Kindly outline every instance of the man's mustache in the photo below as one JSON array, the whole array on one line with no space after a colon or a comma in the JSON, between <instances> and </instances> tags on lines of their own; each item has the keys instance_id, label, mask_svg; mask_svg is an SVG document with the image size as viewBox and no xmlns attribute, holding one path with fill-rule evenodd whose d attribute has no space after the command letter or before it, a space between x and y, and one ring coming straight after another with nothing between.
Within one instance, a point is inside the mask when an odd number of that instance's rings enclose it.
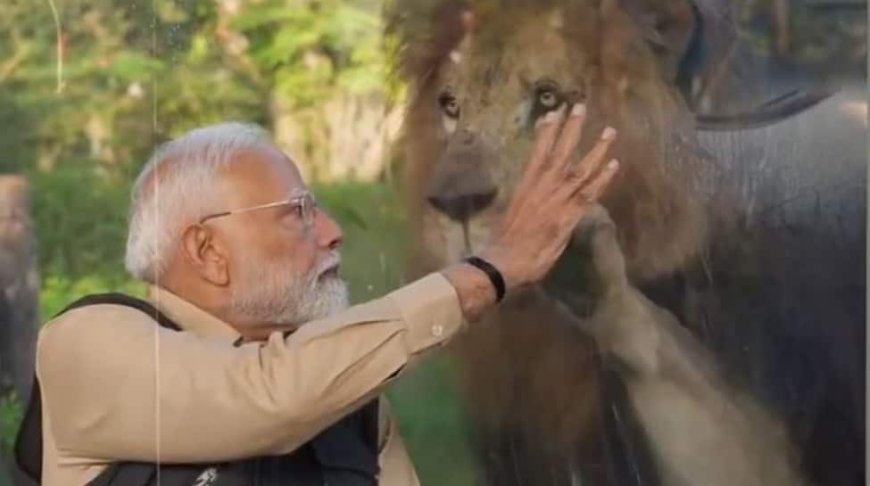
<instances>
[{"instance_id":1,"label":"man's mustache","mask_svg":"<svg viewBox=\"0 0 870 486\"><path fill-rule=\"evenodd\" d=\"M340 254L336 251L331 251L317 266L315 274L319 277L325 273L329 271L334 270L337 272L341 262L341 258Z\"/></svg>"}]
</instances>

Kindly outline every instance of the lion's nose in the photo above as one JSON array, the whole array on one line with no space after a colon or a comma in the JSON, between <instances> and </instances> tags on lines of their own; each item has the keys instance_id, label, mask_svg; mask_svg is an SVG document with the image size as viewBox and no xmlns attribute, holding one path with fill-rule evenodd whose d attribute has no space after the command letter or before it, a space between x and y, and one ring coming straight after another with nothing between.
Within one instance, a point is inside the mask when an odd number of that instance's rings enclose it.
<instances>
[{"instance_id":1,"label":"lion's nose","mask_svg":"<svg viewBox=\"0 0 870 486\"><path fill-rule=\"evenodd\" d=\"M439 211L454 220L461 222L467 221L473 215L481 211L490 205L493 201L497 193L496 188L492 190L474 193L446 195L430 195L428 198L429 203Z\"/></svg>"}]
</instances>

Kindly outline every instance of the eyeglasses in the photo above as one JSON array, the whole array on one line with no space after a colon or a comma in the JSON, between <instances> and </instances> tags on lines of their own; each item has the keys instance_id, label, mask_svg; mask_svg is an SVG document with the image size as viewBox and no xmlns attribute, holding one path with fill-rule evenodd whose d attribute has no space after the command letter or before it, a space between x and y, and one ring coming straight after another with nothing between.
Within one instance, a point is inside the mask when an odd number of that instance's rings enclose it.
<instances>
[{"instance_id":1,"label":"eyeglasses","mask_svg":"<svg viewBox=\"0 0 870 486\"><path fill-rule=\"evenodd\" d=\"M288 206L292 208L298 218L307 229L312 225L318 206L314 196L309 192L306 191L299 195L294 196L287 200L274 202L260 205L217 213L205 216L199 220L200 224L212 219L237 214L277 207Z\"/></svg>"}]
</instances>

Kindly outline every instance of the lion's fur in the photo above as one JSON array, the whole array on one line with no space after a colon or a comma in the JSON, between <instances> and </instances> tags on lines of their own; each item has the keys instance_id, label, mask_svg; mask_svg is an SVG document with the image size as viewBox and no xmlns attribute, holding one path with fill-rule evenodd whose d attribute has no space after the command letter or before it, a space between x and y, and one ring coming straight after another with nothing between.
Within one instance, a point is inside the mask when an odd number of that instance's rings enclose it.
<instances>
[{"instance_id":1,"label":"lion's fur","mask_svg":"<svg viewBox=\"0 0 870 486\"><path fill-rule=\"evenodd\" d=\"M411 90L402 141L405 168L404 191L419 249L414 262L421 272L435 269L459 257L447 229L448 222L426 205L425 189L448 142L436 100L445 83L451 83L462 100L462 125L470 128L498 154L500 162L493 170L499 191L496 202L469 225L472 245L484 243L490 227L510 197L532 139L523 122L515 122L512 111L499 111L501 105L513 110L518 96L512 79L518 72L555 78L587 101L588 122L581 148L585 152L605 125L614 126L620 134L611 154L621 161L622 172L604 201L618 227L632 279L641 282L679 270L701 257L708 233L710 210L718 205L707 181L715 167L697 151L691 118L660 55L649 46L641 26L613 0L484 0L465 2L453 0L396 0L389 10L391 34L397 39L397 73ZM463 378L480 430L506 429L521 436L520 442L538 444L533 454L544 458L528 467L540 471L556 459L575 464L593 464L602 459L598 442L601 432L595 350L590 340L560 320L556 312L530 294L517 297L473 328L453 346L462 362ZM475 30L465 37L460 16L469 8L475 13ZM670 2L662 0L654 8L667 7Z\"/></svg>"},{"instance_id":2,"label":"lion's fur","mask_svg":"<svg viewBox=\"0 0 870 486\"><path fill-rule=\"evenodd\" d=\"M661 71L657 59L627 15L611 0L596 5L592 2L561 2L571 6L562 8L559 1L477 1L472 7L479 11L481 30L474 34L473 62L485 60L491 65L521 62L527 53L496 52L504 32L516 32L532 26L528 40L538 42L537 51L550 53L552 46L544 46L533 36L548 30L538 25L528 25L557 10L565 17L554 42L560 42L584 55L584 66L560 65L583 88L591 112L587 135L595 135L606 123L617 128L620 135L612 154L622 162L622 174L605 202L624 234L621 240L629 254L631 273L640 278L650 278L680 267L699 253L706 235L706 221L696 196L709 190L703 179L714 169L697 153L689 114L680 96ZM424 211L425 200L419 196L429 173L444 149L443 135L439 135L440 117L434 101L445 80L444 68L451 68L450 53L461 47L462 29L459 17L467 5L454 1L402 1L393 9L392 24L400 42L398 74L409 83L411 95L402 142L408 170L405 186L412 195L408 200L419 213ZM482 78L494 74L482 68L463 76L468 91L487 86L497 99L498 87ZM523 150L516 150L510 165L520 168ZM500 182L502 188L509 188L517 173L510 173ZM480 124L497 125L494 120L480 120Z\"/></svg>"}]
</instances>

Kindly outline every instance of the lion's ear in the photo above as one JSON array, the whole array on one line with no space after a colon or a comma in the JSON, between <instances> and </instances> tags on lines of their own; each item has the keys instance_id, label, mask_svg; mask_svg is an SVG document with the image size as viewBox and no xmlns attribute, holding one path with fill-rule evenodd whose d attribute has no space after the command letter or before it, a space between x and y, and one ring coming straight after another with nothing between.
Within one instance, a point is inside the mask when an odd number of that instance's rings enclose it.
<instances>
[{"instance_id":1,"label":"lion's ear","mask_svg":"<svg viewBox=\"0 0 870 486\"><path fill-rule=\"evenodd\" d=\"M641 36L658 58L664 75L670 81L676 81L685 58L689 53L693 41L700 27L695 7L691 0L615 0L615 5L630 18Z\"/></svg>"},{"instance_id":2,"label":"lion's ear","mask_svg":"<svg viewBox=\"0 0 870 486\"><path fill-rule=\"evenodd\" d=\"M465 14L468 10L465 0L386 0L384 8L386 23L385 33L388 40L387 45L395 51L391 53L396 62L396 74L402 79L419 84L425 84L430 81L435 73L433 66L437 66L449 59L449 54L459 44L473 20Z\"/></svg>"}]
</instances>

